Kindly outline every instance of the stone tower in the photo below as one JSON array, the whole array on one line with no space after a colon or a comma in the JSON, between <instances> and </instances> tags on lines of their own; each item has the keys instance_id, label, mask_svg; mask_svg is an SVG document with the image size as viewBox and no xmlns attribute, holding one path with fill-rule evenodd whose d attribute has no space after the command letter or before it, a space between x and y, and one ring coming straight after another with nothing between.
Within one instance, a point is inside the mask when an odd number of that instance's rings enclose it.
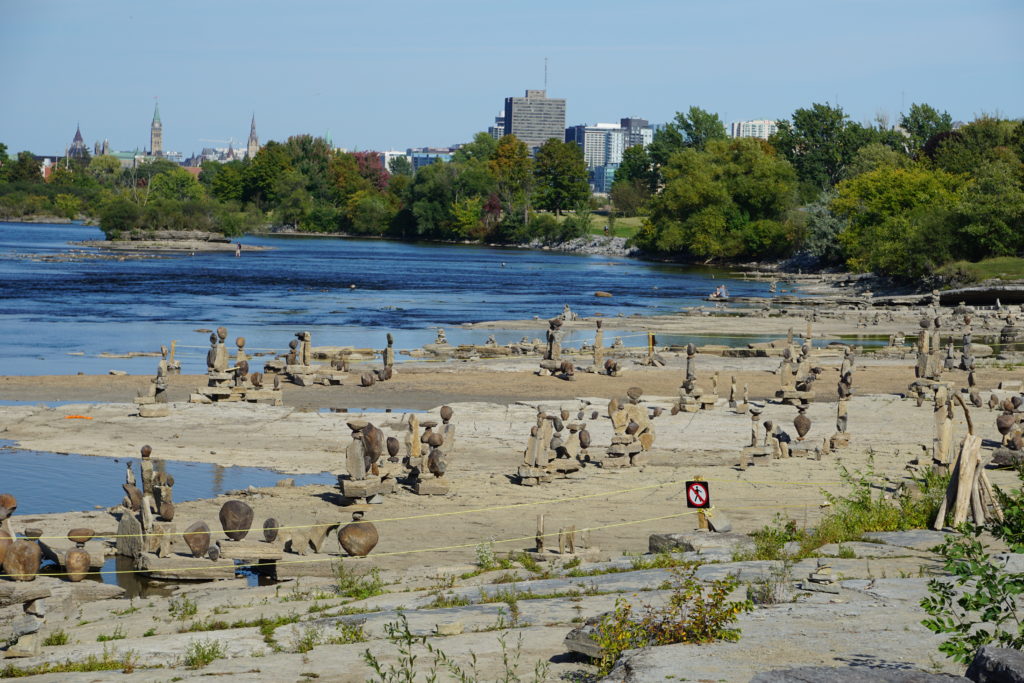
<instances>
[{"instance_id":1,"label":"stone tower","mask_svg":"<svg viewBox=\"0 0 1024 683\"><path fill-rule=\"evenodd\" d=\"M246 157L250 160L254 158L259 149L259 140L256 132L255 119L253 114L247 146Z\"/></svg>"},{"instance_id":2,"label":"stone tower","mask_svg":"<svg viewBox=\"0 0 1024 683\"><path fill-rule=\"evenodd\" d=\"M88 156L88 150L84 142L83 136L80 131L80 127L77 127L71 146L68 148L66 156L77 158L84 158Z\"/></svg>"},{"instance_id":3,"label":"stone tower","mask_svg":"<svg viewBox=\"0 0 1024 683\"><path fill-rule=\"evenodd\" d=\"M160 118L158 102L155 105L153 120L151 124L151 136L150 155L159 157L163 156L162 131L162 123Z\"/></svg>"}]
</instances>

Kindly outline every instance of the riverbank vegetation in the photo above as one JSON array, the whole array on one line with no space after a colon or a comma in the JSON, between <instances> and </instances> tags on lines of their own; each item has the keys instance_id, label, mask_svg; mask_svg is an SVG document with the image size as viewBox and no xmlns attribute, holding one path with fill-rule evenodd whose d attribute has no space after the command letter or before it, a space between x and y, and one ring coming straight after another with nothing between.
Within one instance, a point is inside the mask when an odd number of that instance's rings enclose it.
<instances>
[{"instance_id":1,"label":"riverbank vegetation","mask_svg":"<svg viewBox=\"0 0 1024 683\"><path fill-rule=\"evenodd\" d=\"M798 256L802 267L838 267L906 279L939 274L949 280L975 279L990 270L978 260L1019 256L1024 250L1024 123L988 115L956 126L949 115L926 104L913 104L894 126L882 117L871 123L854 123L839 106L816 104L796 110L769 139L729 139L718 115L693 106L656 131L651 145L627 148L608 199L591 197L580 147L552 138L531 156L525 144L510 135L497 140L481 132L446 160L413 169L407 157L398 157L386 169L379 153L336 151L324 139L302 134L267 144L250 160L205 163L192 171L160 159L126 169L112 156L61 160L44 181L37 160L26 151L11 157L0 144L0 220L46 215L95 219L109 237L156 230L197 229L235 235L278 227L304 232L382 236L403 239L553 244L589 234L624 236L647 253L662 258L705 261L774 260Z\"/></svg>"}]
</instances>

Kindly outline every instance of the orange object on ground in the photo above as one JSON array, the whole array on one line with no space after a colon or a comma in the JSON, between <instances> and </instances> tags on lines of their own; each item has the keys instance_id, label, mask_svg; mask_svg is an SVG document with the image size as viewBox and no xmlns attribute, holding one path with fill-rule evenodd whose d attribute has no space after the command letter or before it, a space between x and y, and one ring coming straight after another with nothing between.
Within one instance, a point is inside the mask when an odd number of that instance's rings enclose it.
<instances>
[{"instance_id":1,"label":"orange object on ground","mask_svg":"<svg viewBox=\"0 0 1024 683\"><path fill-rule=\"evenodd\" d=\"M95 418L87 416L79 415L68 415L64 417L66 418L64 419L80 419L91 420Z\"/></svg>"}]
</instances>

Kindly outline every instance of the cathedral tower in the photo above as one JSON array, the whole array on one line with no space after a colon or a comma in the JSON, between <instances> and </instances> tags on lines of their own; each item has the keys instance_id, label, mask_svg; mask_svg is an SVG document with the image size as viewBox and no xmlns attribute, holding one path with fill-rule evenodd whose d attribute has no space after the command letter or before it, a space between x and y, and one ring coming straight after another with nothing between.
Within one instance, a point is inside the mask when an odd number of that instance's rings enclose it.
<instances>
[{"instance_id":1,"label":"cathedral tower","mask_svg":"<svg viewBox=\"0 0 1024 683\"><path fill-rule=\"evenodd\" d=\"M253 159L259 150L259 140L256 132L255 119L253 114L251 125L250 134L248 139L246 155L249 160Z\"/></svg>"},{"instance_id":2,"label":"cathedral tower","mask_svg":"<svg viewBox=\"0 0 1024 683\"><path fill-rule=\"evenodd\" d=\"M159 157L163 156L162 131L162 123L160 117L158 103L155 106L154 114L151 126L151 134L150 155Z\"/></svg>"}]
</instances>

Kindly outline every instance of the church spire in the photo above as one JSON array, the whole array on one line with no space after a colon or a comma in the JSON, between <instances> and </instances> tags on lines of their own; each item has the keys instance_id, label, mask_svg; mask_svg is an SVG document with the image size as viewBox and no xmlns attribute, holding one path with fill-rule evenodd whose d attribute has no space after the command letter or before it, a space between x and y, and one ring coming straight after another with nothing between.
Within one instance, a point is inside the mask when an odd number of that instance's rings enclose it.
<instances>
[{"instance_id":1,"label":"church spire","mask_svg":"<svg viewBox=\"0 0 1024 683\"><path fill-rule=\"evenodd\" d=\"M151 136L150 155L159 157L163 155L162 132L162 124L159 112L158 99L155 105L153 119L151 125Z\"/></svg>"},{"instance_id":2,"label":"church spire","mask_svg":"<svg viewBox=\"0 0 1024 683\"><path fill-rule=\"evenodd\" d=\"M246 152L246 156L249 160L253 159L259 150L259 141L256 130L254 112L251 121L250 133L247 144Z\"/></svg>"}]
</instances>

